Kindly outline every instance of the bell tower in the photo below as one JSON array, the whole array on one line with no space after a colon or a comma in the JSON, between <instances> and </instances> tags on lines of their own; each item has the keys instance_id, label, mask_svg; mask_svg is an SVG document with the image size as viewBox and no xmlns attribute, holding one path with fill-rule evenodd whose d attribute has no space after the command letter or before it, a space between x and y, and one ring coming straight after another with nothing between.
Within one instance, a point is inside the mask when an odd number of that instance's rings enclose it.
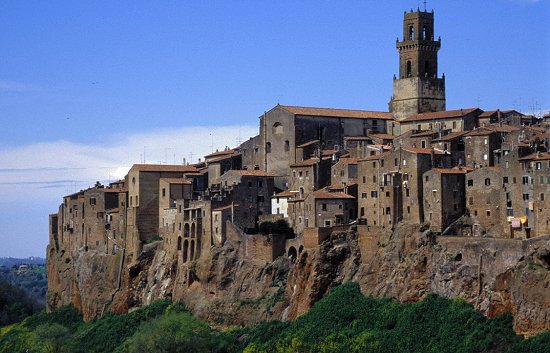
<instances>
[{"instance_id":1,"label":"bell tower","mask_svg":"<svg viewBox=\"0 0 550 353\"><path fill-rule=\"evenodd\" d=\"M396 46L400 56L399 77L394 76L393 95L389 103L389 109L394 115L397 121L401 120L409 116L426 112L442 111L446 109L445 94L445 77L438 78L438 52L441 46L441 39L434 40L434 12L420 11L419 9L415 12L405 12L403 26L403 37L402 41L397 40Z\"/></svg>"}]
</instances>

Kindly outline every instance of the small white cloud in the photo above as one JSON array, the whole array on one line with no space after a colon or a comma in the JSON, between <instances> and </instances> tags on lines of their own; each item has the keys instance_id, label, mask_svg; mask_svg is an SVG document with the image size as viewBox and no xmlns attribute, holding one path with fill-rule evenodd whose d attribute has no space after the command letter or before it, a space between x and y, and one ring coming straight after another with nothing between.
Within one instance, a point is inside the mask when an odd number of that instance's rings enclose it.
<instances>
[{"instance_id":1,"label":"small white cloud","mask_svg":"<svg viewBox=\"0 0 550 353\"><path fill-rule=\"evenodd\" d=\"M242 141L257 134L257 128L252 126L228 126L222 127L196 126L192 127L161 130L124 136L111 136L106 139L107 143L85 144L68 141L40 142L0 151L0 193L6 202L24 197L28 199L50 201L54 198L60 202L62 196L93 185L95 181L108 182L123 178L132 164L144 162L154 164L172 164L193 163L203 156L212 152L212 141L214 150L235 146L239 135L244 137Z\"/></svg>"}]
</instances>

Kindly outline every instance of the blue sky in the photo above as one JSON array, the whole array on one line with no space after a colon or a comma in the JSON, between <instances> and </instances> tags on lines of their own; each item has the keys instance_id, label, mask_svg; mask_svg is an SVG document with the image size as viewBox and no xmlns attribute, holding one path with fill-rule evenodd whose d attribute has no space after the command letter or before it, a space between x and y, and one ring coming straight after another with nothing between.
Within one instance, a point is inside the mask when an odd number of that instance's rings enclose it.
<instances>
[{"instance_id":1,"label":"blue sky","mask_svg":"<svg viewBox=\"0 0 550 353\"><path fill-rule=\"evenodd\" d=\"M418 1L190 1L53 1L4 1L0 3L0 192L0 256L44 255L47 238L47 213L54 213L64 194L92 184L97 180L107 181L123 174L130 165L144 159L148 162L182 162L255 135L258 116L276 104L379 110L386 110L398 64L395 40L401 36L403 11L418 7ZM507 0L465 1L428 1L428 7L436 12L436 34L443 38L439 59L440 72L446 75L448 108L516 109L528 112L550 109L550 59L549 0Z\"/></svg>"}]
</instances>

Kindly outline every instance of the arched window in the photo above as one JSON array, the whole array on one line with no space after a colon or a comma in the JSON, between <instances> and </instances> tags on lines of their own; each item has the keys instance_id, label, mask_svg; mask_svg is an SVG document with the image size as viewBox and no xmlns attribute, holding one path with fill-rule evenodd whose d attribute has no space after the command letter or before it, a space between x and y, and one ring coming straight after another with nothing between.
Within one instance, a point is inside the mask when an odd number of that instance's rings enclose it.
<instances>
[{"instance_id":1,"label":"arched window","mask_svg":"<svg viewBox=\"0 0 550 353\"><path fill-rule=\"evenodd\" d=\"M284 151L287 152L290 150L290 145L288 140L286 140L284 146Z\"/></svg>"},{"instance_id":2,"label":"arched window","mask_svg":"<svg viewBox=\"0 0 550 353\"><path fill-rule=\"evenodd\" d=\"M412 26L409 26L409 40L415 40L414 35L415 35L414 30L414 26L410 25Z\"/></svg>"},{"instance_id":3,"label":"arched window","mask_svg":"<svg viewBox=\"0 0 550 353\"><path fill-rule=\"evenodd\" d=\"M188 249L189 245L188 244L188 240L185 240L183 244L183 252L182 256L183 262L187 262L188 256Z\"/></svg>"},{"instance_id":4,"label":"arched window","mask_svg":"<svg viewBox=\"0 0 550 353\"><path fill-rule=\"evenodd\" d=\"M297 251L295 247L291 246L288 251L288 257L293 264L296 260L297 256Z\"/></svg>"},{"instance_id":5,"label":"arched window","mask_svg":"<svg viewBox=\"0 0 550 353\"><path fill-rule=\"evenodd\" d=\"M283 125L281 123L277 122L273 125L272 129L272 133L277 135L279 134L283 134Z\"/></svg>"},{"instance_id":6,"label":"arched window","mask_svg":"<svg viewBox=\"0 0 550 353\"><path fill-rule=\"evenodd\" d=\"M412 75L412 63L409 59L409 61L407 61L406 74L407 77L411 77Z\"/></svg>"},{"instance_id":7,"label":"arched window","mask_svg":"<svg viewBox=\"0 0 550 353\"><path fill-rule=\"evenodd\" d=\"M271 153L271 144L272 143L268 142L266 144L266 153Z\"/></svg>"},{"instance_id":8,"label":"arched window","mask_svg":"<svg viewBox=\"0 0 550 353\"><path fill-rule=\"evenodd\" d=\"M430 36L429 31L427 26L424 26L423 29L422 33L422 37L425 41L426 40L430 39Z\"/></svg>"},{"instance_id":9,"label":"arched window","mask_svg":"<svg viewBox=\"0 0 550 353\"><path fill-rule=\"evenodd\" d=\"M194 223L191 226L191 238L195 238L196 234L196 227Z\"/></svg>"},{"instance_id":10,"label":"arched window","mask_svg":"<svg viewBox=\"0 0 550 353\"><path fill-rule=\"evenodd\" d=\"M190 245L190 257L189 255L190 260L194 260L195 250L195 241L193 240L191 240Z\"/></svg>"},{"instance_id":11,"label":"arched window","mask_svg":"<svg viewBox=\"0 0 550 353\"><path fill-rule=\"evenodd\" d=\"M178 252L180 250L182 250L182 238L180 237L178 237L178 243L177 248Z\"/></svg>"},{"instance_id":12,"label":"arched window","mask_svg":"<svg viewBox=\"0 0 550 353\"><path fill-rule=\"evenodd\" d=\"M430 65L429 61L425 61L424 72L426 77L430 76Z\"/></svg>"},{"instance_id":13,"label":"arched window","mask_svg":"<svg viewBox=\"0 0 550 353\"><path fill-rule=\"evenodd\" d=\"M190 227L188 223L187 222L184 226L184 237L189 237L190 233Z\"/></svg>"}]
</instances>

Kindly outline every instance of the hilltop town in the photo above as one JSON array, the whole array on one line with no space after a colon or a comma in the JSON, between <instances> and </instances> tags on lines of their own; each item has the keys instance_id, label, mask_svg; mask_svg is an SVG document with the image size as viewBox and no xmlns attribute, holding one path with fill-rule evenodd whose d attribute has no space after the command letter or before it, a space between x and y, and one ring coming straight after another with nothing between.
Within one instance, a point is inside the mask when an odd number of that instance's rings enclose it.
<instances>
[{"instance_id":1,"label":"hilltop town","mask_svg":"<svg viewBox=\"0 0 550 353\"><path fill-rule=\"evenodd\" d=\"M516 331L533 332L550 328L547 318L550 300L543 294L550 267L550 149L550 115L536 117L513 110L471 108L446 110L445 76L439 74L438 53L442 43L434 31L434 12L412 11L404 13L402 36L396 44L399 55L399 74L393 78L393 91L387 112L277 105L259 116L259 134L236 147L219 150L190 165L134 164L124 179L105 185L100 184L64 197L58 211L49 216L48 275L48 305L50 310L72 302L89 319L108 311L124 312L162 297L183 301L196 313L215 321L213 306L232 313L227 322L246 323L272 317L291 319L303 313L333 285L346 280L357 280L365 293L415 301L430 292L463 297L489 316L509 310L517 314ZM263 297L280 299L256 315L253 306L246 310L237 300L260 301ZM529 283L532 295L522 292ZM524 274L531 263L534 273Z\"/></svg>"}]
</instances>

